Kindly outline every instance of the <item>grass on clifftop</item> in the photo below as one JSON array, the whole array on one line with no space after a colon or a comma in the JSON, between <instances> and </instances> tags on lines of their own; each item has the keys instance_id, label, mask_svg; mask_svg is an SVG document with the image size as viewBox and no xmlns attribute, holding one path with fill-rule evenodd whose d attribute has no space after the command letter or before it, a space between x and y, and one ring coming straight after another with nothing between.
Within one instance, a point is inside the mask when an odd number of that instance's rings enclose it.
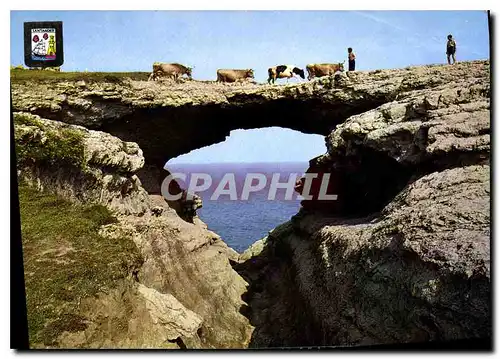
<instances>
[{"instance_id":1,"label":"grass on clifftop","mask_svg":"<svg viewBox=\"0 0 500 359\"><path fill-rule=\"evenodd\" d=\"M19 165L29 165L35 163L39 165L56 166L69 165L78 168L83 168L85 160L84 156L83 133L74 129L62 127L56 130L43 125L44 124L33 116L25 114L14 114L14 124L19 125L29 126L30 130L23 129L19 126L15 126L14 132L17 161Z\"/></svg>"},{"instance_id":2,"label":"grass on clifftop","mask_svg":"<svg viewBox=\"0 0 500 359\"><path fill-rule=\"evenodd\" d=\"M13 69L10 71L11 77L11 82L24 82L28 81L45 82L76 81L83 80L87 82L111 82L115 83L120 82L128 78L132 80L138 80L146 81L151 73L149 72L63 72L58 72L43 70L29 70Z\"/></svg>"},{"instance_id":3,"label":"grass on clifftop","mask_svg":"<svg viewBox=\"0 0 500 359\"><path fill-rule=\"evenodd\" d=\"M101 237L98 233L100 226L117 221L105 207L98 205L78 205L49 194L38 191L22 184L19 188L24 269L30 346L34 347L57 346L56 338L64 331L74 332L84 330L87 326L83 316L78 311L79 302L85 297L92 296L113 287L116 281L128 276L141 265L142 259L136 245L129 239L110 239Z\"/></svg>"}]
</instances>

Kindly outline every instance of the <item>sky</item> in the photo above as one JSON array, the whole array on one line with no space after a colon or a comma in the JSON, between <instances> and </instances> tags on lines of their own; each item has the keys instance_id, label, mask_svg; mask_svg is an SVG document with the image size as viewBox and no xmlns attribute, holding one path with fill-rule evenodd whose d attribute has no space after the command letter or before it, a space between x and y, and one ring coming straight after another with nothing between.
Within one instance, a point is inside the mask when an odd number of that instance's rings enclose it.
<instances>
[{"instance_id":1,"label":"sky","mask_svg":"<svg viewBox=\"0 0 500 359\"><path fill-rule=\"evenodd\" d=\"M267 67L282 64L292 64L302 68L308 63L321 62L340 62L346 60L348 47L352 47L357 57L356 70L369 70L446 62L446 36L451 33L457 42L457 61L489 59L489 34L487 13L483 11L11 11L11 65L23 64L23 21L63 21L64 51L63 71L151 71L153 62L177 62L193 66L193 79L215 81L217 68L253 68L258 82L267 80ZM255 137L274 138L276 150L283 160L307 160L311 158L290 158L290 149L296 147L324 148L323 137L268 129L249 131L233 131L224 148L219 144L205 149L207 158L219 157L229 161L230 153L235 161L261 161L263 155L269 154L267 140L259 140ZM246 147L251 143L258 148L250 151ZM199 159L204 156L193 152L194 159Z\"/></svg>"},{"instance_id":2,"label":"sky","mask_svg":"<svg viewBox=\"0 0 500 359\"><path fill-rule=\"evenodd\" d=\"M238 130L232 130L226 141L203 148L195 150L170 160L168 164L201 163L225 163L248 162L306 162L315 157L326 152L324 136L311 134L304 134L298 131L277 127L269 127L264 129Z\"/></svg>"}]
</instances>

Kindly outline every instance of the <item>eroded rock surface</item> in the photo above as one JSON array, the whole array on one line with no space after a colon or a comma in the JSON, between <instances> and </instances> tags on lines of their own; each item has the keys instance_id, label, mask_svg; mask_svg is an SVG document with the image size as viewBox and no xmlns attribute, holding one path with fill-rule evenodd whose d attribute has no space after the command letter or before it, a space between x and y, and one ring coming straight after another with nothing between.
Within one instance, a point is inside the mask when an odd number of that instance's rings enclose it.
<instances>
[{"instance_id":1,"label":"eroded rock surface","mask_svg":"<svg viewBox=\"0 0 500 359\"><path fill-rule=\"evenodd\" d=\"M218 235L208 230L205 224L197 219L194 223L186 222L179 218L175 212L159 200L153 201L165 209L160 217L150 212L141 217L133 216L120 217L120 223L106 226L102 231L106 236L131 238L136 244L144 257L144 263L137 277L139 282L162 293L170 293L187 308L203 318L196 338L201 341L198 347L213 348L244 348L248 343L252 328L239 310L244 303L241 297L246 290L247 283L231 268L230 259L237 259L237 254L224 243Z\"/></svg>"},{"instance_id":2,"label":"eroded rock surface","mask_svg":"<svg viewBox=\"0 0 500 359\"><path fill-rule=\"evenodd\" d=\"M166 84L131 81L110 84L105 82L12 83L13 107L25 121L16 125L20 178L73 199L103 203L119 211L119 222L102 227L103 236L133 239L145 260L142 267L122 290L87 302L83 308L104 308L100 316L88 315L88 321L95 324L92 331L67 334L65 343L97 347L170 347L213 348L374 344L491 337L490 242L490 82L488 61L476 61L449 66L430 66L342 74L296 85L278 86L248 84L239 86L205 83ZM225 139L231 129L279 126L326 135L327 154L311 160L311 167L335 175L339 199L335 206L309 206L240 256L229 248L200 221L184 222L163 200L147 195L136 177L146 163L154 174L169 158ZM109 335L106 314L116 323L114 339ZM71 151L56 151L62 137L64 145L76 144ZM56 136L46 128L68 129L67 136ZM39 157L36 148L49 149L48 155ZM149 182L153 189L157 175L152 175ZM63 122L85 126L68 128ZM61 170L49 169L56 162ZM170 309L183 313L177 318Z\"/></svg>"},{"instance_id":3,"label":"eroded rock surface","mask_svg":"<svg viewBox=\"0 0 500 359\"><path fill-rule=\"evenodd\" d=\"M149 196L134 173L144 165L144 158L137 144L123 141L106 133L90 130L83 127L45 119L27 113L15 113L14 119L19 181L77 202L102 204L113 210L117 217L117 222L103 226L99 232L105 241L133 241L139 250L143 260L140 269L131 271L128 278L121 280L112 288L103 288L98 297L86 296L78 306L77 316L80 324L56 338L49 344L37 344L37 347L64 348L241 348L247 346L253 328L239 310L244 303L242 299L247 283L231 268L230 259L236 260L238 255L202 222L196 216L192 224L180 218L161 196ZM95 258L97 262L107 258ZM68 277L68 286L72 279Z\"/></svg>"},{"instance_id":4,"label":"eroded rock surface","mask_svg":"<svg viewBox=\"0 0 500 359\"><path fill-rule=\"evenodd\" d=\"M335 174L340 202L328 206L311 203L288 222L271 232L265 242L241 255L242 262L235 268L251 283L246 298L250 308L248 316L255 327L250 345L257 347L289 345L359 345L491 337L490 218L490 86L487 72L476 73L473 63L460 68L446 67L439 74L425 67L401 83L402 88L411 82L412 90L398 95L391 101L361 114L351 116L326 137L328 153L311 161L312 171Z\"/></svg>"},{"instance_id":5,"label":"eroded rock surface","mask_svg":"<svg viewBox=\"0 0 500 359\"><path fill-rule=\"evenodd\" d=\"M135 143L123 141L106 133L90 130L80 126L70 125L61 122L44 119L28 113L14 113L15 137L19 177L42 190L49 190L67 198L84 202L103 204L121 213L141 214L149 208L147 192L142 188L139 178L134 174L145 164L141 149Z\"/></svg>"},{"instance_id":6,"label":"eroded rock surface","mask_svg":"<svg viewBox=\"0 0 500 359\"><path fill-rule=\"evenodd\" d=\"M260 347L289 345L361 345L491 337L490 216L489 210L490 198L489 166L479 165L444 170L421 177L406 188L391 201L380 214L367 217L348 219L328 216L324 213L304 213L270 233L263 248L253 249L241 256L243 263L236 268L251 284L246 298L251 310L249 316L255 328L250 346Z\"/></svg>"},{"instance_id":7,"label":"eroded rock surface","mask_svg":"<svg viewBox=\"0 0 500 359\"><path fill-rule=\"evenodd\" d=\"M164 163L174 157L224 140L231 130L279 126L304 132L326 135L352 115L361 114L387 103L410 98L420 93L425 96L426 92L436 89L460 89L462 85L476 83L482 86L489 81L489 61L475 61L459 63L451 67L434 65L388 70L365 71L341 74L292 85L243 84L239 85L194 81L184 83L135 81L109 82L62 81L45 83L16 81L12 82L12 105L15 111L31 112L45 118L84 126L90 129L105 131L125 141L136 142L143 151L147 163L162 168ZM438 97L428 100L438 106ZM469 96L464 90L462 98ZM440 100L446 102L446 95Z\"/></svg>"}]
</instances>

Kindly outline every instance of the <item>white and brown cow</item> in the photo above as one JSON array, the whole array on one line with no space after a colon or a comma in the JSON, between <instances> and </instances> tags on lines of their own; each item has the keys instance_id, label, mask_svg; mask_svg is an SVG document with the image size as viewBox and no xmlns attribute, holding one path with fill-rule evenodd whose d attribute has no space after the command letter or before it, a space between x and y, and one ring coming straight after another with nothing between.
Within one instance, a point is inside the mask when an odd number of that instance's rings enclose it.
<instances>
[{"instance_id":1,"label":"white and brown cow","mask_svg":"<svg viewBox=\"0 0 500 359\"><path fill-rule=\"evenodd\" d=\"M253 69L246 69L242 70L234 69L217 69L217 82L226 82L231 83L235 82L244 81L247 79L254 79L254 73Z\"/></svg>"},{"instance_id":2,"label":"white and brown cow","mask_svg":"<svg viewBox=\"0 0 500 359\"><path fill-rule=\"evenodd\" d=\"M287 78L287 80L297 75L304 79L305 79L304 70L301 69L293 65L278 65L268 69L268 83L272 82L274 84L276 79L283 78Z\"/></svg>"},{"instance_id":3,"label":"white and brown cow","mask_svg":"<svg viewBox=\"0 0 500 359\"><path fill-rule=\"evenodd\" d=\"M324 63L322 64L307 64L306 68L308 72L308 80L310 80L316 77L329 76L334 74L338 71L344 71L343 63L338 63L332 64L328 63Z\"/></svg>"},{"instance_id":4,"label":"white and brown cow","mask_svg":"<svg viewBox=\"0 0 500 359\"><path fill-rule=\"evenodd\" d=\"M172 78L176 80L186 74L189 79L192 79L192 68L176 63L153 63L153 73L149 76L148 80L156 80L162 77Z\"/></svg>"}]
</instances>

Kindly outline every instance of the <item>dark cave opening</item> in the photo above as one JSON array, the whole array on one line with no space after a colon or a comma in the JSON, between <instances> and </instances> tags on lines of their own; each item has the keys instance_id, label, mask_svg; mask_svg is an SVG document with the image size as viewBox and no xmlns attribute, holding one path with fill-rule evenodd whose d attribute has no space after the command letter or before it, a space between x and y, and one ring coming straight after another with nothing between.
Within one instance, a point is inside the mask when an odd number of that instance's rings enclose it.
<instances>
[{"instance_id":1,"label":"dark cave opening","mask_svg":"<svg viewBox=\"0 0 500 359\"><path fill-rule=\"evenodd\" d=\"M359 151L355 158L350 159L351 163L346 169L343 180L345 184L343 190L345 199L343 214L350 217L363 217L382 210L408 183L413 173L409 168L402 165L395 160L379 152L373 150L366 149Z\"/></svg>"},{"instance_id":2,"label":"dark cave opening","mask_svg":"<svg viewBox=\"0 0 500 359\"><path fill-rule=\"evenodd\" d=\"M323 181L328 181L327 194L337 194L337 200L321 200L318 195L311 200L301 202L302 207L305 212L319 212L329 215L350 218L364 217L382 210L387 203L391 200L408 184L413 172L408 168L382 153L369 149L357 150L356 155L343 156L339 155L321 156L311 160L307 172L317 175L317 179L312 180L312 188L318 193L319 184ZM325 174L329 174L329 178L325 178Z\"/></svg>"}]
</instances>

